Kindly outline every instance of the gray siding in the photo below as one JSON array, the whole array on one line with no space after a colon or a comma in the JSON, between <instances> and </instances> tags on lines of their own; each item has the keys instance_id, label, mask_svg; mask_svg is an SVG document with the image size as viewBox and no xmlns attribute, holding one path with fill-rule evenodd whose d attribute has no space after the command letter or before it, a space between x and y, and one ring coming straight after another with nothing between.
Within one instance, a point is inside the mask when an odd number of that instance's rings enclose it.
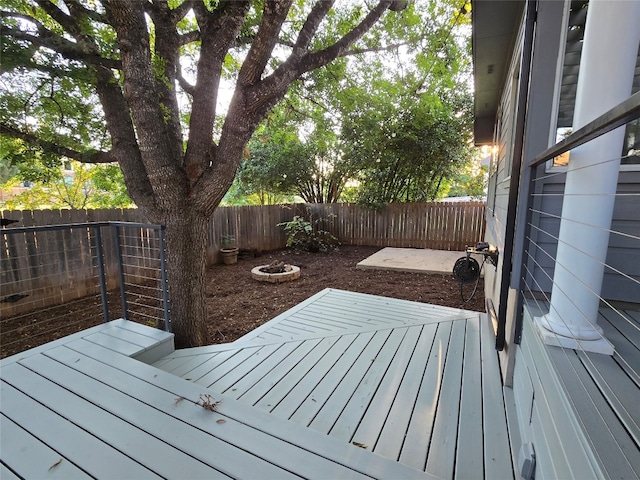
<instances>
[{"instance_id":1,"label":"gray siding","mask_svg":"<svg viewBox=\"0 0 640 480\"><path fill-rule=\"evenodd\" d=\"M609 247L602 290L602 297L607 300L640 303L640 292L636 283L618 272L623 272L640 281L640 245L636 237L640 237L640 209L637 195L640 190L640 172L625 172L620 173L609 242ZM532 245L528 250L533 253L534 261L528 261L528 266L534 277L533 284L539 287L539 291L547 293L551 291L557 242L554 237L558 236L560 221L555 216L560 216L562 209L562 193L564 189L564 174L542 179L536 189L544 194L537 198L535 208L553 216L535 216L531 238L537 246Z\"/></svg>"}]
</instances>

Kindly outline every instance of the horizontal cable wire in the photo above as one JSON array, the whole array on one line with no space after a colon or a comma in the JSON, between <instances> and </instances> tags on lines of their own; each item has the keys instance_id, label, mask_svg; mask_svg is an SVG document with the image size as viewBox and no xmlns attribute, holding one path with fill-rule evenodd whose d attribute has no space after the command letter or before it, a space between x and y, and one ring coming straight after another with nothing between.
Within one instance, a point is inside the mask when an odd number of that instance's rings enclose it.
<instances>
[{"instance_id":1,"label":"horizontal cable wire","mask_svg":"<svg viewBox=\"0 0 640 480\"><path fill-rule=\"evenodd\" d=\"M640 332L640 326L637 321L594 290L568 268L544 246L540 242L541 238L549 239L549 244L555 246L561 243L606 269L603 270L622 279L640 290L640 280L630 272L610 264L587 251L573 246L531 220L534 215L540 215L536 222L543 218L549 218L584 226L632 241L640 240L640 236L571 219L541 209L531 208L529 212L528 226L532 232L537 232L537 241L529 234L524 241L529 245L524 251L522 283L525 300L529 305L534 306L541 312L554 310L554 318L571 331L567 319L559 317L548 292L538 280L543 278L550 281L554 288L566 297L565 301L569 302L586 321L592 322L574 301L570 293L560 288L546 268L541 265L539 258L548 258L553 262L554 268L564 268L588 293L598 299L601 305L606 305L615 316L604 317L599 311L596 323L601 319L630 341L628 334L623 332L613 321L621 322L628 327L627 332ZM563 347L562 354L571 369L572 374L579 383L591 405L590 409L594 411L623 455L628 466L632 468L627 452L622 447L597 405L590 386L590 381L611 406L624 428L634 425L636 429L633 433L637 435L638 424L630 413L633 406L624 403L601 370L594 363L593 356L584 350L584 346L588 341L577 341L575 351L579 353L576 364L571 356L577 354ZM625 192L606 194L577 193L568 195L563 192L532 192L531 197L543 198L586 197L624 197L633 199L640 196L639 192ZM640 375L624 356L616 352L614 356L616 362L626 367L626 375L636 375L636 385ZM566 175L567 171L563 170L539 176L531 181L538 182L560 175ZM580 170L619 161L621 157L617 157L573 170ZM557 357L550 357L558 369L567 369L567 364L557 364ZM583 366L588 377L582 377L577 370L578 365ZM549 330L549 334L561 339L566 338ZM570 390L563 377L559 376L568 392ZM601 332L600 337L606 340L606 336ZM589 435L588 429L584 428L584 432Z\"/></svg>"},{"instance_id":2,"label":"horizontal cable wire","mask_svg":"<svg viewBox=\"0 0 640 480\"><path fill-rule=\"evenodd\" d=\"M640 328L632 320L628 319L600 295L596 293L584 282L577 276L572 274L571 270L569 269L563 264L554 259L552 255L535 242L529 237L529 241L543 253L553 260L556 265L559 265L567 271L587 290L594 296L614 310L632 326L640 331ZM558 289L561 292L565 295L570 302L583 317L587 321L591 323L591 321L577 305L573 301L568 293L563 290L551 279L553 283ZM565 325L565 327L569 328L565 321L561 319ZM543 270L546 276L550 278L548 274ZM602 339L606 338L602 335L600 335ZM576 251L580 251L577 248Z\"/></svg>"},{"instance_id":3,"label":"horizontal cable wire","mask_svg":"<svg viewBox=\"0 0 640 480\"><path fill-rule=\"evenodd\" d=\"M558 215L543 211L532 208L530 211L550 218L559 219L562 221L568 221L580 225L589 227L594 229L609 232L607 233L629 238L635 240L640 240L640 236L638 236L610 229L606 229L595 225L579 221Z\"/></svg>"},{"instance_id":4,"label":"horizontal cable wire","mask_svg":"<svg viewBox=\"0 0 640 480\"><path fill-rule=\"evenodd\" d=\"M630 158L634 155L626 155L624 156L619 156L588 165L580 167L572 168L571 172L572 171L578 171L593 167L610 163L624 160L626 158ZM532 179L533 182L548 179L567 174L566 164L561 166L554 166L550 168L562 168L562 171L549 172L546 174Z\"/></svg>"},{"instance_id":5,"label":"horizontal cable wire","mask_svg":"<svg viewBox=\"0 0 640 480\"><path fill-rule=\"evenodd\" d=\"M640 280L636 279L631 276L600 260L589 253L581 249L576 248L566 242L560 240L560 238L541 228L536 225L530 223L529 226L534 229L541 233L546 235L552 238L558 242L568 246L572 248L577 252L578 252L589 258L595 262L617 274L629 280L634 283L638 284L640 289Z\"/></svg>"},{"instance_id":6,"label":"horizontal cable wire","mask_svg":"<svg viewBox=\"0 0 640 480\"><path fill-rule=\"evenodd\" d=\"M114 289L114 282L118 282L120 269L126 280L122 287L131 299L132 316L143 316L156 322L165 322L163 290L166 286L161 281L161 231L155 228L133 227L118 223L121 235L115 235L115 224L104 223L85 227L59 225L46 227L29 227L29 230L0 231L0 293L0 300L6 299L8 303L0 303L0 331L3 356L18 352L20 345L33 346L30 337L37 337L35 344L47 341L58 332L84 325L89 326L113 317L108 312L119 313L121 302L119 288ZM101 293L101 271L109 283L109 297L103 303ZM118 257L114 243L119 237L122 255ZM21 338L21 332L31 332L38 329L44 330ZM11 296L21 294L26 296L16 299ZM101 233L101 243L98 242L98 228Z\"/></svg>"}]
</instances>

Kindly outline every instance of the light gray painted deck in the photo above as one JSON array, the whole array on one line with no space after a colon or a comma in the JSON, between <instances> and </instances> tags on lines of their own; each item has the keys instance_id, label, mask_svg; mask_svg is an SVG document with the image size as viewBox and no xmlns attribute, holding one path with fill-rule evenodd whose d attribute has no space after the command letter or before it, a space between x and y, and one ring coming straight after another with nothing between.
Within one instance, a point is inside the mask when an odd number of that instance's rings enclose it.
<instances>
[{"instance_id":1,"label":"light gray painted deck","mask_svg":"<svg viewBox=\"0 0 640 480\"><path fill-rule=\"evenodd\" d=\"M532 378L530 387L523 386L522 375L515 387L521 408L531 396L531 424L536 431L541 456L549 457L547 477L570 476L596 476L606 478L640 478L640 314L636 311L601 308L598 323L615 348L614 356L609 356L543 345L531 325L531 317L546 313L544 304L528 303L526 310L522 352L516 363L516 369L528 369ZM568 442L567 435L575 435L576 441ZM567 410L567 415L558 415L562 408ZM586 461L575 461L576 456L584 457ZM548 414L537 414L543 409L548 410ZM577 472L578 467L585 467L584 472ZM548 388L555 383L556 389Z\"/></svg>"},{"instance_id":2,"label":"light gray painted deck","mask_svg":"<svg viewBox=\"0 0 640 480\"><path fill-rule=\"evenodd\" d=\"M0 362L0 397L2 409L0 416L0 475L4 478L266 478L434 478L427 474L250 407L227 396L213 413L198 404L202 395L211 394L216 401L222 399L212 391L130 357L152 351L155 346L139 337L155 337L155 331L123 321L117 321L51 343Z\"/></svg>"},{"instance_id":3,"label":"light gray painted deck","mask_svg":"<svg viewBox=\"0 0 640 480\"><path fill-rule=\"evenodd\" d=\"M153 365L204 387L227 399L232 399L250 407L332 437L346 446L352 443L384 457L443 478L514 478L498 363L489 322L484 314L350 292L327 289L233 343L176 351Z\"/></svg>"}]
</instances>

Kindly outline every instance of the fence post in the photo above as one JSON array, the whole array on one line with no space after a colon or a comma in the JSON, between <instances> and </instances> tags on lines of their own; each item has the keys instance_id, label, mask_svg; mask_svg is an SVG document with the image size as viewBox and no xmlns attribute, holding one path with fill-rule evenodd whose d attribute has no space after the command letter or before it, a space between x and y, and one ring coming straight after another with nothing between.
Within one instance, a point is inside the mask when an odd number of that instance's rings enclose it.
<instances>
[{"instance_id":1,"label":"fence post","mask_svg":"<svg viewBox=\"0 0 640 480\"><path fill-rule=\"evenodd\" d=\"M96 248L97 261L100 280L100 289L104 324L110 321L108 305L107 292L106 280L104 262L104 258L103 245L101 233L101 227L99 226L92 228L95 230Z\"/></svg>"},{"instance_id":2,"label":"fence post","mask_svg":"<svg viewBox=\"0 0 640 480\"><path fill-rule=\"evenodd\" d=\"M116 233L116 252L118 260L119 276L119 280L121 295L122 318L127 319L128 315L128 309L126 295L126 290L124 270L121 243L120 227L117 225L114 226Z\"/></svg>"},{"instance_id":3,"label":"fence post","mask_svg":"<svg viewBox=\"0 0 640 480\"><path fill-rule=\"evenodd\" d=\"M165 331L170 332L171 330L168 289L168 282L166 268L166 258L164 234L164 225L158 230L159 234L159 245L161 268L162 295L164 316L164 323Z\"/></svg>"}]
</instances>

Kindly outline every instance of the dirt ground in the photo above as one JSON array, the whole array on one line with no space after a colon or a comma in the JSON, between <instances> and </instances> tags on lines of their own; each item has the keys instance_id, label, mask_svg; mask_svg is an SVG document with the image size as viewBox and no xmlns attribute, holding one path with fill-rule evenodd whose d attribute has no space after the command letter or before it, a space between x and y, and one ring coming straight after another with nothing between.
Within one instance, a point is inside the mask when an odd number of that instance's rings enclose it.
<instances>
[{"instance_id":1,"label":"dirt ground","mask_svg":"<svg viewBox=\"0 0 640 480\"><path fill-rule=\"evenodd\" d=\"M460 284L449 275L434 275L415 273L356 269L356 264L377 251L381 247L341 246L331 253L298 253L284 250L265 253L257 257L249 256L239 259L235 265L214 265L207 270L207 308L211 344L231 342L325 288L334 288L484 312L484 293L481 281L475 296L467 304L461 300ZM1 319L0 324L0 358L25 350L98 324L102 321L99 295L15 318ZM301 267L301 277L291 282L277 284L255 281L250 272L253 267L272 263L275 259ZM109 292L109 303L113 318L118 318L119 292ZM466 298L471 294L474 285L465 285L463 291ZM133 319L146 324L145 317Z\"/></svg>"},{"instance_id":2,"label":"dirt ground","mask_svg":"<svg viewBox=\"0 0 640 480\"><path fill-rule=\"evenodd\" d=\"M356 269L356 264L376 252L381 247L340 246L336 251L328 253L297 253L285 250L266 253L256 258L241 258L236 265L215 265L208 270L207 293L207 312L210 319L209 330L212 343L231 342L325 288L334 288L484 312L484 293L481 281L473 300L463 304L460 291L460 284L449 275L432 275L417 273ZM301 277L291 282L276 284L255 281L249 272L255 266L268 264L275 260L279 260L301 267ZM465 298L469 297L474 285L464 285L463 290Z\"/></svg>"}]
</instances>

